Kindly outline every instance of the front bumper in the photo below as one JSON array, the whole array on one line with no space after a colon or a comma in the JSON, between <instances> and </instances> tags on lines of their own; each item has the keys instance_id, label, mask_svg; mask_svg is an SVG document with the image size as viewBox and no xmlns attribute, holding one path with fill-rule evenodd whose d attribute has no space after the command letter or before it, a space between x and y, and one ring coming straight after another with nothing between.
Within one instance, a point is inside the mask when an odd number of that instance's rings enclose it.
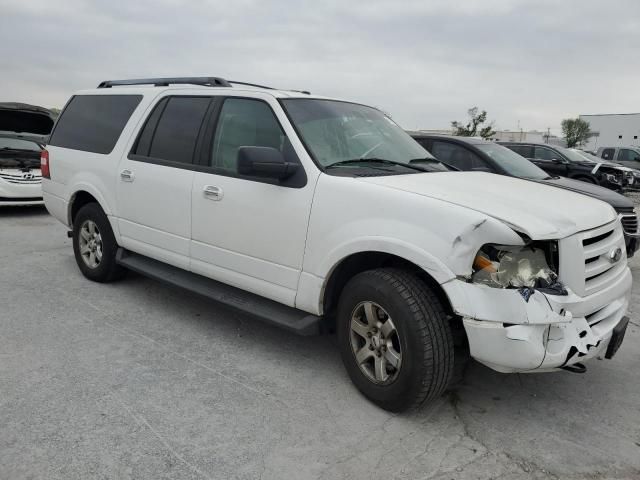
<instances>
[{"instance_id":1,"label":"front bumper","mask_svg":"<svg viewBox=\"0 0 640 480\"><path fill-rule=\"evenodd\" d=\"M454 280L443 285L457 314L461 315L469 343L471 356L480 362L500 372L515 372L548 371L586 361L596 356L604 355L610 342L613 330L623 318L628 308L632 282L630 270L626 268L625 272L603 290L586 297L580 297L570 291L567 296L546 295L536 290L527 303L516 289L500 289Z\"/></svg>"},{"instance_id":2,"label":"front bumper","mask_svg":"<svg viewBox=\"0 0 640 480\"><path fill-rule=\"evenodd\" d=\"M40 183L35 180L31 183L20 184L18 183L11 183L0 178L0 206L16 205L43 205L43 200L42 187Z\"/></svg>"}]
</instances>

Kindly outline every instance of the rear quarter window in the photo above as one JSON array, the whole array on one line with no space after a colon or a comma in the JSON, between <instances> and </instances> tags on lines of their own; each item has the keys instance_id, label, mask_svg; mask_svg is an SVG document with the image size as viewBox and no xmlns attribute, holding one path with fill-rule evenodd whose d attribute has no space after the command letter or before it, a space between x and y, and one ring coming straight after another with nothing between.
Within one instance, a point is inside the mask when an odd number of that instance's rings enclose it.
<instances>
[{"instance_id":1,"label":"rear quarter window","mask_svg":"<svg viewBox=\"0 0 640 480\"><path fill-rule=\"evenodd\" d=\"M69 102L62 113L55 127L48 144L54 146L103 154L109 154L113 149L121 133L132 114L142 99L142 95L75 95Z\"/></svg>"}]
</instances>

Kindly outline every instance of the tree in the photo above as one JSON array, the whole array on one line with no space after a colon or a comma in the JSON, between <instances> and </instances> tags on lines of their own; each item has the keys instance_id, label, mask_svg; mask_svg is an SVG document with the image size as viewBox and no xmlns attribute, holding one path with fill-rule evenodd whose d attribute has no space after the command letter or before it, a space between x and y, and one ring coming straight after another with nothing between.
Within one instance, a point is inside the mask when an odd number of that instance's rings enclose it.
<instances>
[{"instance_id":1,"label":"tree","mask_svg":"<svg viewBox=\"0 0 640 480\"><path fill-rule=\"evenodd\" d=\"M568 148L572 148L577 146L581 146L587 141L591 134L589 123L579 118L573 119L565 119L561 121L562 132Z\"/></svg>"},{"instance_id":2,"label":"tree","mask_svg":"<svg viewBox=\"0 0 640 480\"><path fill-rule=\"evenodd\" d=\"M494 122L491 122L484 126L487 116L487 112L483 110L479 113L478 107L473 107L468 110L468 114L470 118L468 123L464 126L462 122L454 121L450 122L455 131L455 135L462 136L479 136L485 139L491 138L496 132L493 130Z\"/></svg>"}]
</instances>

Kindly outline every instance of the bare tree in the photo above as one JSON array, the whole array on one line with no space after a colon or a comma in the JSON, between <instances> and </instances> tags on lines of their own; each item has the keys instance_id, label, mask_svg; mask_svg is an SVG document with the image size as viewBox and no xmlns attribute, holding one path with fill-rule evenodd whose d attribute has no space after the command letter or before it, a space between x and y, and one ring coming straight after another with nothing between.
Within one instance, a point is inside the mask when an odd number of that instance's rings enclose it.
<instances>
[{"instance_id":1,"label":"bare tree","mask_svg":"<svg viewBox=\"0 0 640 480\"><path fill-rule=\"evenodd\" d=\"M494 122L491 122L483 126L485 124L487 117L487 113L484 109L479 113L478 107L473 107L468 110L469 120L465 126L462 122L452 121L451 124L455 131L455 135L462 136L479 136L485 139L491 138L496 132L493 130Z\"/></svg>"}]
</instances>

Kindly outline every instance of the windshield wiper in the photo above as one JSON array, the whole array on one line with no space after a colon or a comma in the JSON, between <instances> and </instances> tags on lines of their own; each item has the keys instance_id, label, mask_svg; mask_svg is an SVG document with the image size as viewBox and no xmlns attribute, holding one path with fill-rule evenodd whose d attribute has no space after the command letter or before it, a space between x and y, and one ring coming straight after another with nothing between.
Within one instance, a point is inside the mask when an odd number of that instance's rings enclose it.
<instances>
[{"instance_id":1,"label":"windshield wiper","mask_svg":"<svg viewBox=\"0 0 640 480\"><path fill-rule=\"evenodd\" d=\"M351 159L335 162L325 167L325 168L329 168L339 166L346 166L354 164L364 163L368 163L383 164L390 165L401 166L405 168L416 170L422 172L428 172L428 170L418 166L407 163L399 162L391 160L378 158L360 158L356 159Z\"/></svg>"}]
</instances>

